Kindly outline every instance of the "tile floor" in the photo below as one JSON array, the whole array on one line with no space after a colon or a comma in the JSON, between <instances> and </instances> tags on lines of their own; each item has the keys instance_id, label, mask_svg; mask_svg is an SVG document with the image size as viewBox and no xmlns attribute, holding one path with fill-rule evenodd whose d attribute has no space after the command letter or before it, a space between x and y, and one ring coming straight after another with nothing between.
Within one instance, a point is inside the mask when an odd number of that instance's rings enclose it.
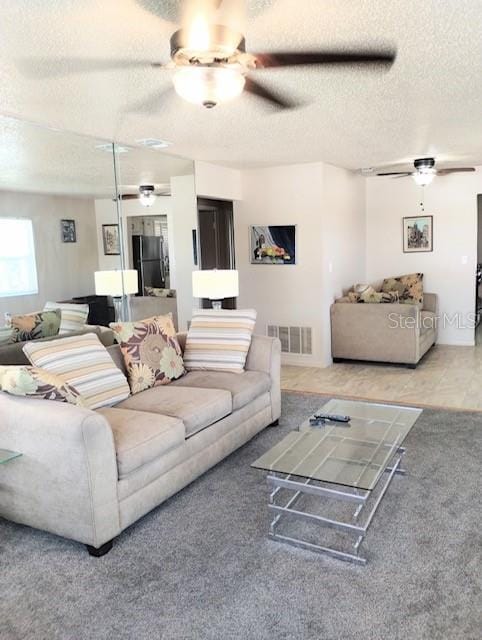
<instances>
[{"instance_id":1,"label":"tile floor","mask_svg":"<svg viewBox=\"0 0 482 640\"><path fill-rule=\"evenodd\" d=\"M323 369L310 367L282 366L281 383L283 390L311 392L344 397L422 406L433 406L456 409L478 410L482 412L482 325L478 325L476 347L462 347L438 345L432 348L415 370L402 367L360 363L338 363Z\"/></svg>"}]
</instances>

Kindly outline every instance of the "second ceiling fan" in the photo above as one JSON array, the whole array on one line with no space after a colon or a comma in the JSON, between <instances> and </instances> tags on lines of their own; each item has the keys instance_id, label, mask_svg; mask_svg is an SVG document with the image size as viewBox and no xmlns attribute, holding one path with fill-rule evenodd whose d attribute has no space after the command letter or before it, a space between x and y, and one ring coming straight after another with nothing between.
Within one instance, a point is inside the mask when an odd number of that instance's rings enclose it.
<instances>
[{"instance_id":1,"label":"second ceiling fan","mask_svg":"<svg viewBox=\"0 0 482 640\"><path fill-rule=\"evenodd\" d=\"M475 172L475 167L465 167L438 169L435 168L435 159L432 157L414 159L414 171L397 171L377 173L376 176L406 177L411 175L419 186L426 186L431 183L435 176L444 176L460 172Z\"/></svg>"}]
</instances>

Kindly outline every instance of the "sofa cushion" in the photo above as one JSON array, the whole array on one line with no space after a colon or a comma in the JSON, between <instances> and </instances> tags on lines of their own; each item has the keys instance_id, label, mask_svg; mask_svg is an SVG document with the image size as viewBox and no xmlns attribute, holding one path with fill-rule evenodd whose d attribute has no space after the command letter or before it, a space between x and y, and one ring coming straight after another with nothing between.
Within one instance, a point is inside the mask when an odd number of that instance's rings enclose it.
<instances>
[{"instance_id":1,"label":"sofa cushion","mask_svg":"<svg viewBox=\"0 0 482 640\"><path fill-rule=\"evenodd\" d=\"M215 389L206 389L176 386L172 385L154 387L132 396L117 405L117 408L123 408L165 415L177 418L183 421L185 428L185 436L188 437L230 414L232 410L232 400L230 391Z\"/></svg>"},{"instance_id":2,"label":"sofa cushion","mask_svg":"<svg viewBox=\"0 0 482 640\"><path fill-rule=\"evenodd\" d=\"M252 309L239 310L213 309L197 309L193 311L191 324L188 332L184 354L184 362L187 370L207 370L236 372L241 373L244 369L247 355L256 321L256 311Z\"/></svg>"},{"instance_id":3,"label":"sofa cushion","mask_svg":"<svg viewBox=\"0 0 482 640\"><path fill-rule=\"evenodd\" d=\"M185 373L181 349L177 340L171 313L164 316L156 316L142 321L115 323L110 325L114 332L121 349L125 362L129 382L132 394L135 394L158 385L164 385L181 376Z\"/></svg>"},{"instance_id":4,"label":"sofa cushion","mask_svg":"<svg viewBox=\"0 0 482 640\"><path fill-rule=\"evenodd\" d=\"M61 315L59 335L63 335L82 330L87 321L89 313L89 304L58 303L49 301L44 305L44 311L60 309Z\"/></svg>"},{"instance_id":5,"label":"sofa cushion","mask_svg":"<svg viewBox=\"0 0 482 640\"><path fill-rule=\"evenodd\" d=\"M100 342L97 334L87 334L74 337L61 338L46 342L27 342L22 349L33 365L40 367L58 375L75 388L84 398L87 408L93 409L113 405L129 396L129 386L125 377L115 364L106 349Z\"/></svg>"},{"instance_id":6,"label":"sofa cushion","mask_svg":"<svg viewBox=\"0 0 482 640\"><path fill-rule=\"evenodd\" d=\"M227 372L209 372L193 371L187 373L184 377L174 382L173 385L183 387L193 387L209 389L221 389L229 391L232 395L233 411L237 410L244 406L270 389L271 385L271 381L270 377L267 373L256 371L246 371L240 374L236 374Z\"/></svg>"},{"instance_id":7,"label":"sofa cushion","mask_svg":"<svg viewBox=\"0 0 482 640\"><path fill-rule=\"evenodd\" d=\"M96 410L107 419L112 430L114 439L119 477L124 477L141 466L165 454L174 448L184 443L184 424L178 419L162 415L125 409L107 407Z\"/></svg>"}]
</instances>

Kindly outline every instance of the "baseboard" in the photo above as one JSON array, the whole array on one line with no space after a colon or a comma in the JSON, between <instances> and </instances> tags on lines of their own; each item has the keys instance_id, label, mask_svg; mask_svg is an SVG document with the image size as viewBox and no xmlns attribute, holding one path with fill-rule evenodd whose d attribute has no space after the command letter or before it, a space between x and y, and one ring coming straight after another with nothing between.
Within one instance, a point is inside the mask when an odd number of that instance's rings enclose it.
<instances>
[{"instance_id":1,"label":"baseboard","mask_svg":"<svg viewBox=\"0 0 482 640\"><path fill-rule=\"evenodd\" d=\"M444 340L442 341L437 341L436 345L445 346L455 346L474 347L475 345L475 340L457 340L459 341L453 340Z\"/></svg>"}]
</instances>

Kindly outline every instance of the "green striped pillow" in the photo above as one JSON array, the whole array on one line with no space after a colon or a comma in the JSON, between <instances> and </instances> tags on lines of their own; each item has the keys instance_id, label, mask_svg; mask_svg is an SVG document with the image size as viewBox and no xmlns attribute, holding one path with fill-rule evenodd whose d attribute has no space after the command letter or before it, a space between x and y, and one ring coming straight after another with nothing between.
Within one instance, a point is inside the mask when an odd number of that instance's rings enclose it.
<instances>
[{"instance_id":1,"label":"green striped pillow","mask_svg":"<svg viewBox=\"0 0 482 640\"><path fill-rule=\"evenodd\" d=\"M194 311L191 324L187 336L185 350L183 356L185 368L189 370L205 370L226 371L238 373L243 372L256 320L256 311L252 309L242 310L228 310L200 309Z\"/></svg>"},{"instance_id":2,"label":"green striped pillow","mask_svg":"<svg viewBox=\"0 0 482 640\"><path fill-rule=\"evenodd\" d=\"M127 398L130 392L126 377L114 363L106 348L100 342L97 335L89 333L83 335L53 340L46 342L29 342L23 348L24 353L32 364L59 376L70 385L74 387L83 398L87 408L96 409L105 406L111 406Z\"/></svg>"},{"instance_id":3,"label":"green striped pillow","mask_svg":"<svg viewBox=\"0 0 482 640\"><path fill-rule=\"evenodd\" d=\"M63 335L81 330L87 322L89 311L89 304L58 303L49 301L44 305L44 310L61 309L61 320L59 332L59 335Z\"/></svg>"}]
</instances>

